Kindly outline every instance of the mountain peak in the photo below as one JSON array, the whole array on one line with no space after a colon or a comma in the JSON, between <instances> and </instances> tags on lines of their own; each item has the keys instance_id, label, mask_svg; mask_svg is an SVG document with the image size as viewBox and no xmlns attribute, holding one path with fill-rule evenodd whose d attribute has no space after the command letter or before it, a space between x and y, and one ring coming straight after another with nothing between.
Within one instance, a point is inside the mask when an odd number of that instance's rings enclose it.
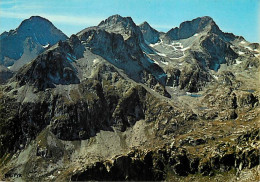
<instances>
[{"instance_id":1,"label":"mountain peak","mask_svg":"<svg viewBox=\"0 0 260 182\"><path fill-rule=\"evenodd\" d=\"M144 27L151 27L149 23L146 21L145 21L138 26L141 27L141 26Z\"/></svg>"},{"instance_id":2,"label":"mountain peak","mask_svg":"<svg viewBox=\"0 0 260 182\"><path fill-rule=\"evenodd\" d=\"M19 65L23 65L24 63L29 61L33 59L44 50L46 45L52 45L56 44L60 40L64 40L68 38L63 32L58 29L48 20L42 17L38 16L31 16L31 17L22 21L18 28L14 30L10 30L8 33L4 33L0 35L0 64L7 66L12 66L16 61L21 62Z\"/></svg>"},{"instance_id":3,"label":"mountain peak","mask_svg":"<svg viewBox=\"0 0 260 182\"><path fill-rule=\"evenodd\" d=\"M58 39L59 40L63 40L67 39L67 36L54 26L49 20L44 18L40 16L32 16L28 19L25 19L19 26L14 33L18 32L21 36L26 37L31 37L41 44L42 45L50 44L52 45L56 43ZM46 37L46 35L52 36L50 37Z\"/></svg>"},{"instance_id":4,"label":"mountain peak","mask_svg":"<svg viewBox=\"0 0 260 182\"><path fill-rule=\"evenodd\" d=\"M39 25L40 23L43 24L50 26L54 26L49 20L44 18L40 16L31 16L30 18L23 20L17 29L18 30L30 27L33 27Z\"/></svg>"},{"instance_id":5,"label":"mountain peak","mask_svg":"<svg viewBox=\"0 0 260 182\"><path fill-rule=\"evenodd\" d=\"M145 21L146 22L144 22L141 24L139 26L140 29L143 34L143 36L146 42L150 43L148 44L153 44L157 42L159 39L159 32L153 28L151 27L149 23Z\"/></svg>"},{"instance_id":6,"label":"mountain peak","mask_svg":"<svg viewBox=\"0 0 260 182\"><path fill-rule=\"evenodd\" d=\"M36 15L34 16L32 16L28 19L26 20L42 20L50 22L49 20L43 17Z\"/></svg>"},{"instance_id":7,"label":"mountain peak","mask_svg":"<svg viewBox=\"0 0 260 182\"><path fill-rule=\"evenodd\" d=\"M139 28L134 22L131 17L123 17L117 14L107 18L107 19L102 21L98 26L99 28L103 29L108 32L111 33L121 34L125 40L129 39L130 37L134 38L133 37L137 38L139 42L142 42L143 40L142 34Z\"/></svg>"},{"instance_id":8,"label":"mountain peak","mask_svg":"<svg viewBox=\"0 0 260 182\"><path fill-rule=\"evenodd\" d=\"M183 39L189 38L190 37L197 33L206 32L213 32L218 34L222 32L221 31L212 18L208 16L202 16L204 17L199 17L194 19L190 21L186 21L182 23L181 23L179 27L176 27L167 32L167 36L174 40Z\"/></svg>"},{"instance_id":9,"label":"mountain peak","mask_svg":"<svg viewBox=\"0 0 260 182\"><path fill-rule=\"evenodd\" d=\"M109 17L105 20L104 20L97 26L103 26L108 24L108 25L120 23L127 23L134 24L134 23L131 17L123 17L117 14L115 15L113 15Z\"/></svg>"}]
</instances>

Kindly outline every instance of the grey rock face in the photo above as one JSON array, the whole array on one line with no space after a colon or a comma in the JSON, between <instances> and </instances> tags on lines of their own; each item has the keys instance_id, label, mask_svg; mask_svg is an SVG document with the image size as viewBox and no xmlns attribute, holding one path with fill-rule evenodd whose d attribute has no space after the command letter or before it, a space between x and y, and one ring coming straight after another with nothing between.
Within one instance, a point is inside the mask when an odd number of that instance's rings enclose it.
<instances>
[{"instance_id":1,"label":"grey rock face","mask_svg":"<svg viewBox=\"0 0 260 182\"><path fill-rule=\"evenodd\" d=\"M144 38L146 42L151 43L149 44L153 44L159 41L160 33L156 30L151 27L147 22L142 23L140 26L139 24L140 29L142 32Z\"/></svg>"},{"instance_id":2,"label":"grey rock face","mask_svg":"<svg viewBox=\"0 0 260 182\"><path fill-rule=\"evenodd\" d=\"M100 23L98 26L98 27L103 29L107 31L108 32L110 32L122 35L125 41L131 37L137 39L138 42L143 42L143 38L142 33L139 28L133 21L131 17L122 17L119 15L113 15L108 18Z\"/></svg>"},{"instance_id":3,"label":"grey rock face","mask_svg":"<svg viewBox=\"0 0 260 182\"><path fill-rule=\"evenodd\" d=\"M53 45L59 41L59 40L63 40L67 39L67 36L59 30L50 22L48 20L38 16L33 16L28 19L23 21L17 29L6 32L0 35L0 64L7 66L12 66L17 60L21 63L14 68L16 72L21 66L35 58L49 46Z\"/></svg>"},{"instance_id":4,"label":"grey rock face","mask_svg":"<svg viewBox=\"0 0 260 182\"><path fill-rule=\"evenodd\" d=\"M173 40L185 39L190 37L197 33L199 33L203 31L210 31L210 32L218 34L221 33L218 26L215 23L212 18L211 18L207 16L203 17L197 18L191 21L187 21L180 24L179 28L177 27L172 29L166 33L166 36L168 36Z\"/></svg>"},{"instance_id":5,"label":"grey rock face","mask_svg":"<svg viewBox=\"0 0 260 182\"><path fill-rule=\"evenodd\" d=\"M81 40L86 47L90 47L93 52L103 57L111 63L117 67L124 70L128 76L138 82L144 82L144 78L145 72L152 75L157 81L163 85L165 85L166 75L163 70L143 53L143 48L149 47L144 43L142 34L139 28L134 23L130 17L124 18L118 15L115 15L100 23L98 27L90 28L86 29L78 34L79 39Z\"/></svg>"},{"instance_id":6,"label":"grey rock face","mask_svg":"<svg viewBox=\"0 0 260 182\"><path fill-rule=\"evenodd\" d=\"M230 46L229 42L224 41L221 37L216 35L217 34L211 34L211 35L206 37L201 43L202 47L206 50L206 53L208 53L209 57L210 58L206 59L206 63L202 63L205 64L211 69L217 71L219 68L222 63L232 64L232 60L236 59L238 56L230 47Z\"/></svg>"},{"instance_id":7,"label":"grey rock face","mask_svg":"<svg viewBox=\"0 0 260 182\"><path fill-rule=\"evenodd\" d=\"M8 69L5 67L1 65L0 66L0 83L2 84L6 82L7 80L13 76L13 72Z\"/></svg>"},{"instance_id":8,"label":"grey rock face","mask_svg":"<svg viewBox=\"0 0 260 182\"><path fill-rule=\"evenodd\" d=\"M66 84L66 85L75 83L79 83L79 80L76 73L76 69L71 65L70 60L73 58L69 58L69 57L68 53L63 53L55 51L48 51L43 54L37 57L33 62L22 69L17 73L13 79L17 80L18 81L20 86L27 84L33 85L40 90L43 90L47 88L53 88L55 83L56 84Z\"/></svg>"}]
</instances>

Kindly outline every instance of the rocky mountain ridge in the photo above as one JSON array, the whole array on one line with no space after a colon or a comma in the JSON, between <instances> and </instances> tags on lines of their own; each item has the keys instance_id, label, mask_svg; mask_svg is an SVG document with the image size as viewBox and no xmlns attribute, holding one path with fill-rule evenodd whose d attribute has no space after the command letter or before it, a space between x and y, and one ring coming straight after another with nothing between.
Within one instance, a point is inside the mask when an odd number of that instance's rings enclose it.
<instances>
[{"instance_id":1,"label":"rocky mountain ridge","mask_svg":"<svg viewBox=\"0 0 260 182\"><path fill-rule=\"evenodd\" d=\"M0 179L7 180L67 181L104 180L157 180L180 181L231 180L257 181L259 164L256 160L259 156L259 82L259 44L251 44L240 37L222 32L211 18L203 17L181 24L180 28L169 30L173 33L161 33L152 28L147 22L138 26L133 22L132 18L113 15L96 26L87 28L65 40L60 41L43 52L29 63L21 68L10 78L8 83L1 85L0 96Z\"/></svg>"}]
</instances>

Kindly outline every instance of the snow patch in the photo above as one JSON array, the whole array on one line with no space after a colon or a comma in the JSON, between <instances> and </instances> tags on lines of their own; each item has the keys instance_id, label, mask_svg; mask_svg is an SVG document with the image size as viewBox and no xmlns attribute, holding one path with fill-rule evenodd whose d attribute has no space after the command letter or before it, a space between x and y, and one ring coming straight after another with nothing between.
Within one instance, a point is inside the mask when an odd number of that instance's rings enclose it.
<instances>
[{"instance_id":1,"label":"snow patch","mask_svg":"<svg viewBox=\"0 0 260 182\"><path fill-rule=\"evenodd\" d=\"M213 75L213 76L217 81L219 77L215 75Z\"/></svg>"},{"instance_id":2,"label":"snow patch","mask_svg":"<svg viewBox=\"0 0 260 182\"><path fill-rule=\"evenodd\" d=\"M154 60L153 59L153 63L154 63L158 65L159 65L159 62L158 62Z\"/></svg>"},{"instance_id":3,"label":"snow patch","mask_svg":"<svg viewBox=\"0 0 260 182\"><path fill-rule=\"evenodd\" d=\"M191 48L189 47L185 47L187 48L182 48L181 51L185 51Z\"/></svg>"},{"instance_id":4,"label":"snow patch","mask_svg":"<svg viewBox=\"0 0 260 182\"><path fill-rule=\"evenodd\" d=\"M168 62L162 62L163 64L168 65Z\"/></svg>"},{"instance_id":5,"label":"snow patch","mask_svg":"<svg viewBox=\"0 0 260 182\"><path fill-rule=\"evenodd\" d=\"M163 43L162 39L160 39L160 41L154 44L149 44L149 46L153 47Z\"/></svg>"},{"instance_id":6,"label":"snow patch","mask_svg":"<svg viewBox=\"0 0 260 182\"><path fill-rule=\"evenodd\" d=\"M244 41L239 42L242 44L243 44L247 43Z\"/></svg>"},{"instance_id":7,"label":"snow patch","mask_svg":"<svg viewBox=\"0 0 260 182\"><path fill-rule=\"evenodd\" d=\"M197 32L196 34L192 35L195 37L199 35Z\"/></svg>"},{"instance_id":8,"label":"snow patch","mask_svg":"<svg viewBox=\"0 0 260 182\"><path fill-rule=\"evenodd\" d=\"M49 44L47 44L41 47L45 48L49 47Z\"/></svg>"},{"instance_id":9,"label":"snow patch","mask_svg":"<svg viewBox=\"0 0 260 182\"><path fill-rule=\"evenodd\" d=\"M236 65L238 65L242 63L242 61L236 60Z\"/></svg>"},{"instance_id":10,"label":"snow patch","mask_svg":"<svg viewBox=\"0 0 260 182\"><path fill-rule=\"evenodd\" d=\"M10 66L6 67L9 69L12 67Z\"/></svg>"},{"instance_id":11,"label":"snow patch","mask_svg":"<svg viewBox=\"0 0 260 182\"><path fill-rule=\"evenodd\" d=\"M161 53L157 52L157 54L161 56L166 57L166 54Z\"/></svg>"},{"instance_id":12,"label":"snow patch","mask_svg":"<svg viewBox=\"0 0 260 182\"><path fill-rule=\"evenodd\" d=\"M99 59L94 59L93 62L93 64L97 64L95 63L99 62Z\"/></svg>"},{"instance_id":13,"label":"snow patch","mask_svg":"<svg viewBox=\"0 0 260 182\"><path fill-rule=\"evenodd\" d=\"M239 51L238 54L241 55L246 54L243 52Z\"/></svg>"}]
</instances>

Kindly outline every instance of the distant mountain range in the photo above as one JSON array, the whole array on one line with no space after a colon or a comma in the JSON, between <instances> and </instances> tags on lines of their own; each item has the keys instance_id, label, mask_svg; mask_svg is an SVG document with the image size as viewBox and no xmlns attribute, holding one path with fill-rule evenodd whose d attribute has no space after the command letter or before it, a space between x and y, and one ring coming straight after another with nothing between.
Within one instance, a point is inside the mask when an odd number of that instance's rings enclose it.
<instances>
[{"instance_id":1,"label":"distant mountain range","mask_svg":"<svg viewBox=\"0 0 260 182\"><path fill-rule=\"evenodd\" d=\"M23 181L74 181L103 180L182 181L201 181L206 179L215 180L256 179L259 153L259 100L260 96L259 83L260 44L247 42L243 37L221 31L213 19L207 16L184 22L165 33L152 28L147 21L137 26L131 18L118 15L112 15L96 26L87 28L68 37L58 29L48 20L38 16L34 16L22 22L19 28L0 34L0 180L16 180L16 173ZM248 176L244 174L249 171Z\"/></svg>"}]
</instances>

